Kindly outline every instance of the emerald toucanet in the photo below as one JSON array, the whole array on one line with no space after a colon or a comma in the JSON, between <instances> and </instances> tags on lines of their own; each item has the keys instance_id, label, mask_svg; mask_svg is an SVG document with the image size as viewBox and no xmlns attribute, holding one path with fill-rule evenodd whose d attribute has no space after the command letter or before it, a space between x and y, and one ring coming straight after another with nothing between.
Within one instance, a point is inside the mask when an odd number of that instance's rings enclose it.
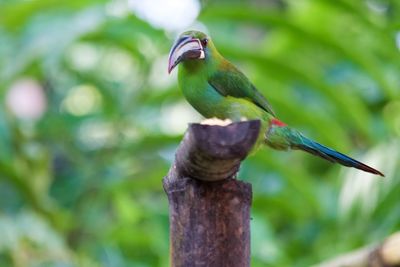
<instances>
[{"instance_id":1,"label":"emerald toucanet","mask_svg":"<svg viewBox=\"0 0 400 267\"><path fill-rule=\"evenodd\" d=\"M178 81L184 95L188 102L201 114L207 118L229 119L233 121L239 121L243 119L257 119L262 121L261 136L262 142L272 148L280 150L299 149L318 156L332 162L336 162L349 167L353 167L364 171L383 176L379 171L345 155L309 139L296 130L289 127L284 123L277 119L268 101L255 87L246 76L220 54L210 38L204 33L197 31L188 31L181 34L171 49L169 57L168 70L169 74L179 63Z\"/></svg>"}]
</instances>

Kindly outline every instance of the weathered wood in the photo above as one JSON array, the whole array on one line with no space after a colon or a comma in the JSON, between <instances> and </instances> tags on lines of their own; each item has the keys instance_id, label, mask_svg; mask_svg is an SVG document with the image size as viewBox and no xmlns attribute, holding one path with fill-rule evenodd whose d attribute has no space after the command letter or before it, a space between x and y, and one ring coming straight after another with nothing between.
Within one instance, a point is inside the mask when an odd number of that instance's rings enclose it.
<instances>
[{"instance_id":1,"label":"weathered wood","mask_svg":"<svg viewBox=\"0 0 400 267\"><path fill-rule=\"evenodd\" d=\"M400 267L400 232L396 232L390 236L380 244L371 245L343 255L341 255L335 258L319 264L318 264L313 267Z\"/></svg>"},{"instance_id":2,"label":"weathered wood","mask_svg":"<svg viewBox=\"0 0 400 267\"><path fill-rule=\"evenodd\" d=\"M246 121L223 126L191 124L177 151L175 162L168 175L163 181L164 188L168 196L170 208L170 231L171 267L197 267L201 266L218 267L250 267L250 210L252 195L251 185L234 179L241 162L247 155L257 140L260 125L260 121Z\"/></svg>"},{"instance_id":3,"label":"weathered wood","mask_svg":"<svg viewBox=\"0 0 400 267\"><path fill-rule=\"evenodd\" d=\"M261 123L257 120L252 121L248 121L233 123L226 126L195 124L190 124L188 129L176 153L176 157L175 162L168 175L169 178L189 177L206 181L214 181L226 179L236 174L240 167L240 163L247 155L253 146L258 136Z\"/></svg>"}]
</instances>

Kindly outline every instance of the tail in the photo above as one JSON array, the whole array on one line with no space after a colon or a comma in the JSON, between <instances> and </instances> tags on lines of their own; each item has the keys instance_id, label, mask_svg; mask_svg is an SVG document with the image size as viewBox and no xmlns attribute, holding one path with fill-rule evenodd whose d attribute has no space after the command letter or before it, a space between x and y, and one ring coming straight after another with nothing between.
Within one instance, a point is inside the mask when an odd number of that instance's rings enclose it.
<instances>
[{"instance_id":1,"label":"tail","mask_svg":"<svg viewBox=\"0 0 400 267\"><path fill-rule=\"evenodd\" d=\"M266 143L271 147L277 149L281 150L296 149L302 150L327 160L333 163L338 163L345 166L355 168L371 173L382 176L385 176L381 172L367 165L341 153L334 150L309 139L304 136L299 132L295 130L290 128L283 123L275 119L271 119L271 124L265 136Z\"/></svg>"}]
</instances>

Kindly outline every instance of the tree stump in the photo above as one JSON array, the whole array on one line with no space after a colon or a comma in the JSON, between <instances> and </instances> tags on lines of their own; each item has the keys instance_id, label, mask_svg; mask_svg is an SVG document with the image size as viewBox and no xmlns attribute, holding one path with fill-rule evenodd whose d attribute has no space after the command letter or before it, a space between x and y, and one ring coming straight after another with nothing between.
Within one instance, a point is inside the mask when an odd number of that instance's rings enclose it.
<instances>
[{"instance_id":1,"label":"tree stump","mask_svg":"<svg viewBox=\"0 0 400 267\"><path fill-rule=\"evenodd\" d=\"M260 121L244 121L230 124L226 126L194 124L190 125L176 153L175 161L168 174L162 181L169 200L170 222L170 242L171 266L176 267L246 267L250 266L250 211L252 195L251 185L235 179L241 162L247 155L257 140L260 127Z\"/></svg>"}]
</instances>

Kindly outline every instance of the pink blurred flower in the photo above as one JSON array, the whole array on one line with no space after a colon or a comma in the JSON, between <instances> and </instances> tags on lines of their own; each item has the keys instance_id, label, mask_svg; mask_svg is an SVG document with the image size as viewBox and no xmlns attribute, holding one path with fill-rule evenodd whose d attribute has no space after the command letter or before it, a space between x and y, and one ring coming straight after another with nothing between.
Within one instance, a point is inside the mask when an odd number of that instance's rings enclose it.
<instances>
[{"instance_id":1,"label":"pink blurred flower","mask_svg":"<svg viewBox=\"0 0 400 267\"><path fill-rule=\"evenodd\" d=\"M29 78L26 78L15 81L10 87L7 93L5 101L7 106L12 113L17 117L21 119L32 120L36 120L40 118L46 110L47 106L47 102L45 94L41 85L35 80Z\"/></svg>"}]
</instances>

